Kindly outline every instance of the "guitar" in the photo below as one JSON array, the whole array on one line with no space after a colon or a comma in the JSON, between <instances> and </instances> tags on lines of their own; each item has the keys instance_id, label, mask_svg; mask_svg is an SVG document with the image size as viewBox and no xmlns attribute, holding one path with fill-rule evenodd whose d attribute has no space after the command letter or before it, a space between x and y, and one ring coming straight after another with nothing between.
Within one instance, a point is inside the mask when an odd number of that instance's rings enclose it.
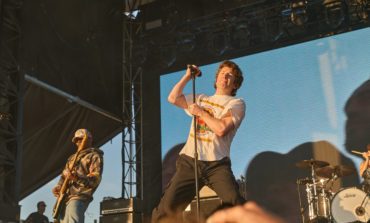
<instances>
[{"instance_id":1,"label":"guitar","mask_svg":"<svg viewBox=\"0 0 370 223\"><path fill-rule=\"evenodd\" d=\"M63 207L65 207L65 201L67 197L67 191L69 183L69 179L67 178L65 178L61 187L60 192L59 190L59 195L53 209L53 213L52 215L54 219L54 222L59 222L58 219L58 218ZM74 157L69 166L69 170L73 170L74 167L80 152L85 147L87 140L88 136L85 134L80 145L79 146L77 151Z\"/></svg>"}]
</instances>

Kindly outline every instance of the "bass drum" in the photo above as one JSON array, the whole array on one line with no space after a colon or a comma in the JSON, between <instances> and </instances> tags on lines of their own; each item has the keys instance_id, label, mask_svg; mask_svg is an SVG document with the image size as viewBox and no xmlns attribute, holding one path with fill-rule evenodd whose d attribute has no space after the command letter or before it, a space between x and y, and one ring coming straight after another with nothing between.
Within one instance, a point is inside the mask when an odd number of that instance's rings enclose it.
<instances>
[{"instance_id":1,"label":"bass drum","mask_svg":"<svg viewBox=\"0 0 370 223\"><path fill-rule=\"evenodd\" d=\"M355 187L345 188L337 192L334 196L331 203L331 212L332 216L336 223L345 223L358 221L361 222L367 222L370 218L370 205L368 196L365 192Z\"/></svg>"}]
</instances>

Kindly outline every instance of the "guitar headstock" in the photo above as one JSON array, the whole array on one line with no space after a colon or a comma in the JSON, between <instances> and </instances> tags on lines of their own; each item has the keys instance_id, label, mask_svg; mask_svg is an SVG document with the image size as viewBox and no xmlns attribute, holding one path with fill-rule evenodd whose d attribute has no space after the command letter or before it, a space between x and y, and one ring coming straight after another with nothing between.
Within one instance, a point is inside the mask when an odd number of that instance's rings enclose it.
<instances>
[{"instance_id":1,"label":"guitar headstock","mask_svg":"<svg viewBox=\"0 0 370 223\"><path fill-rule=\"evenodd\" d=\"M80 146L79 144L79 149L81 149L85 148L85 146L87 142L88 138L88 134L86 132L83 137Z\"/></svg>"}]
</instances>

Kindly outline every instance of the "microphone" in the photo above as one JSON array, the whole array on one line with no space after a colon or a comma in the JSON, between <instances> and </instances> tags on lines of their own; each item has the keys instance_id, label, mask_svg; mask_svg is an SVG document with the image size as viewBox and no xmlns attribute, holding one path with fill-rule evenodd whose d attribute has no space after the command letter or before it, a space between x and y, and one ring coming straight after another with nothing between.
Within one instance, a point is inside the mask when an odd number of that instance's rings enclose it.
<instances>
[{"instance_id":1,"label":"microphone","mask_svg":"<svg viewBox=\"0 0 370 223\"><path fill-rule=\"evenodd\" d=\"M355 154L362 155L363 152L355 151L357 150L352 150L351 152Z\"/></svg>"},{"instance_id":2,"label":"microphone","mask_svg":"<svg viewBox=\"0 0 370 223\"><path fill-rule=\"evenodd\" d=\"M351 150L351 152L355 154L362 155L363 153L364 152L360 152L355 150ZM370 156L367 157L370 158Z\"/></svg>"},{"instance_id":3,"label":"microphone","mask_svg":"<svg viewBox=\"0 0 370 223\"><path fill-rule=\"evenodd\" d=\"M194 76L198 73L198 75L196 76L201 77L202 73L200 70L192 65L187 64L189 65L186 66L190 69L191 73L191 75Z\"/></svg>"}]
</instances>

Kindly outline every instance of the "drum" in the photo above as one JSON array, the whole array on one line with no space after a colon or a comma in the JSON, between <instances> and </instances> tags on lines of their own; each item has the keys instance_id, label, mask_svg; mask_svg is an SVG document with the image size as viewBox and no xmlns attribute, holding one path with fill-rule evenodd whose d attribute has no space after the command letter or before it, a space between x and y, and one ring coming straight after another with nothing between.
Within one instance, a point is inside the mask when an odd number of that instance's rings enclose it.
<instances>
[{"instance_id":1,"label":"drum","mask_svg":"<svg viewBox=\"0 0 370 223\"><path fill-rule=\"evenodd\" d=\"M363 191L354 187L349 188L345 188L337 192L334 196L331 202L331 210L332 216L336 223L345 223L358 221L363 222L367 222L370 218L370 205L369 200L367 194Z\"/></svg>"},{"instance_id":2,"label":"drum","mask_svg":"<svg viewBox=\"0 0 370 223\"><path fill-rule=\"evenodd\" d=\"M331 193L323 187L316 185L316 187L312 184L307 184L306 187L308 206L308 217L311 223L312 222L328 222L331 216L330 211L330 207ZM313 194L315 194L314 190L316 190L316 196Z\"/></svg>"}]
</instances>

